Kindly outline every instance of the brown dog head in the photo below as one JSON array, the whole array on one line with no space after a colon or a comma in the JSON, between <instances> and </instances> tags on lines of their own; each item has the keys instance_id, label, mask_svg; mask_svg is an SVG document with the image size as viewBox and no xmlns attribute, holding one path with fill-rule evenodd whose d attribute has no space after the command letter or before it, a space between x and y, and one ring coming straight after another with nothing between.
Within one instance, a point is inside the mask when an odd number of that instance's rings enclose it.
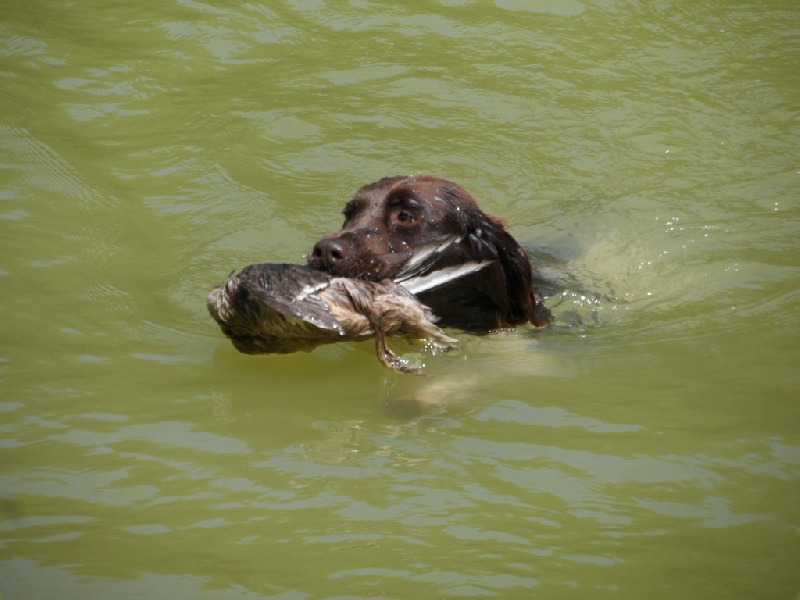
<instances>
[{"instance_id":1,"label":"brown dog head","mask_svg":"<svg viewBox=\"0 0 800 600\"><path fill-rule=\"evenodd\" d=\"M427 273L469 263L486 263L485 267L444 285L419 294L420 300L432 307L444 326L454 326L469 330L485 330L516 325L530 321L542 325L534 315L531 267L528 257L511 235L506 232L502 220L484 213L470 194L457 184L431 176L411 177L398 176L380 180L362 187L344 209L345 221L340 231L323 236L308 256L309 266L337 276L373 280L394 279L413 268L417 273Z\"/></svg>"}]
</instances>

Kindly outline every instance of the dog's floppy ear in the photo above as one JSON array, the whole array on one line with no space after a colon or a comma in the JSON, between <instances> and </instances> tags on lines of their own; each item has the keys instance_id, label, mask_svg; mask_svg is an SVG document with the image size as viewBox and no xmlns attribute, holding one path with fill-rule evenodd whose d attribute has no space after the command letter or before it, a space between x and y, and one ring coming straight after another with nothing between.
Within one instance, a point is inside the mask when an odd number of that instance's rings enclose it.
<instances>
[{"instance_id":1,"label":"dog's floppy ear","mask_svg":"<svg viewBox=\"0 0 800 600\"><path fill-rule=\"evenodd\" d=\"M535 301L532 285L532 268L527 255L512 236L505 229L506 220L492 215L486 215L486 221L489 225L484 227L484 240L494 246L494 251L502 268L505 281L505 290L507 295L508 319L511 323L532 322L538 326L547 324L537 317L535 309Z\"/></svg>"},{"instance_id":2,"label":"dog's floppy ear","mask_svg":"<svg viewBox=\"0 0 800 600\"><path fill-rule=\"evenodd\" d=\"M502 326L510 326L531 322L539 326L547 323L536 316L535 303L532 287L532 268L526 253L506 230L506 219L483 213L472 196L462 188L451 184L443 186L441 190L445 199L455 210L451 211L460 225L464 239L461 245L465 260L478 261L495 260L496 264L483 270L483 278L479 287L481 292L489 296L501 312Z\"/></svg>"}]
</instances>

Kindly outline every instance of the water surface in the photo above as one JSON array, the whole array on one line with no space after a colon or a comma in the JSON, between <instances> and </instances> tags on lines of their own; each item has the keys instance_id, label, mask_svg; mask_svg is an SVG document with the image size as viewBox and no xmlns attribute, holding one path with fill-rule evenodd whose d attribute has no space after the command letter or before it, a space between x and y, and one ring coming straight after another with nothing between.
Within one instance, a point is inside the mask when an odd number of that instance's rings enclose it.
<instances>
[{"instance_id":1,"label":"water surface","mask_svg":"<svg viewBox=\"0 0 800 600\"><path fill-rule=\"evenodd\" d=\"M798 369L800 120L800 10L794 2L434 1L405 6L297 0L275 3L138 2L11 2L0 24L0 311L0 446L0 593L5 598L437 598L794 598L800 591L800 418ZM379 365L370 343L341 345L289 356L252 357L236 354L204 310L204 296L231 271L252 262L301 262L317 238L339 226L341 208L359 186L386 175L432 173L460 182L493 214L504 216L548 282L554 326L480 338L464 336L460 353L423 357L427 377L396 376Z\"/></svg>"}]
</instances>

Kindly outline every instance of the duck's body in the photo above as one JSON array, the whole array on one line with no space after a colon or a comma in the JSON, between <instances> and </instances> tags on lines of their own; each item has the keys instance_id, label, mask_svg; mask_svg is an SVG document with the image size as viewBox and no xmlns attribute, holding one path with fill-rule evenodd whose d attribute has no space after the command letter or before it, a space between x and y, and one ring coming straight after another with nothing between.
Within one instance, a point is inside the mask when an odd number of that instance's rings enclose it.
<instances>
[{"instance_id":1,"label":"duck's body","mask_svg":"<svg viewBox=\"0 0 800 600\"><path fill-rule=\"evenodd\" d=\"M359 341L375 336L378 358L383 364L401 371L411 370L405 362L397 358L384 342L387 336L426 341L447 349L457 342L435 325L436 318L428 307L421 303L403 286L389 280L378 282L332 276L304 265L288 264L255 264L247 267L211 292L207 300L208 310L238 350L247 354L285 353L312 349L318 345L340 341Z\"/></svg>"}]
</instances>

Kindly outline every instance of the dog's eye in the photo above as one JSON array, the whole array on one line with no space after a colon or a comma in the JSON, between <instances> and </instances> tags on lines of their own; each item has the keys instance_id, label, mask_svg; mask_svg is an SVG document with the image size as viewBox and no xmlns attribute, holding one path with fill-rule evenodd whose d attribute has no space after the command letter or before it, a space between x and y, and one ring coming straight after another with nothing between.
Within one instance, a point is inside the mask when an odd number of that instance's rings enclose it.
<instances>
[{"instance_id":1,"label":"dog's eye","mask_svg":"<svg viewBox=\"0 0 800 600\"><path fill-rule=\"evenodd\" d=\"M400 225L405 226L411 225L416 222L417 218L415 214L406 210L398 210L393 213L393 220L396 224Z\"/></svg>"}]
</instances>

